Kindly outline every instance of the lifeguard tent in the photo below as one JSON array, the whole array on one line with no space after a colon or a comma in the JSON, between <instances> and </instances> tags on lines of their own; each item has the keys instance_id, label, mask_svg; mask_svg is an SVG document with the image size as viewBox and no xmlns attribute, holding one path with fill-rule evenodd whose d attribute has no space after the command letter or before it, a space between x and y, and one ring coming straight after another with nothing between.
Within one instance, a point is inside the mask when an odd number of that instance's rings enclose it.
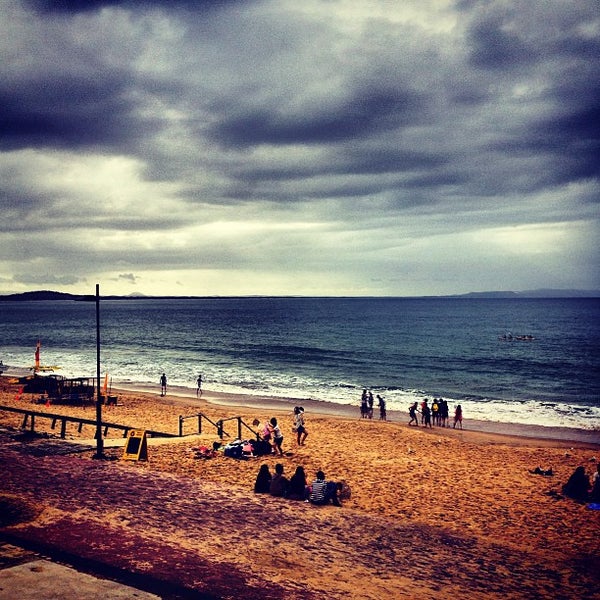
<instances>
[{"instance_id":1,"label":"lifeguard tent","mask_svg":"<svg viewBox=\"0 0 600 600\"><path fill-rule=\"evenodd\" d=\"M94 402L95 392L95 378L91 377L66 378L59 375L40 376L35 375L25 382L23 391L26 393L38 394L46 396L52 403L63 404L76 404L83 405Z\"/></svg>"}]
</instances>

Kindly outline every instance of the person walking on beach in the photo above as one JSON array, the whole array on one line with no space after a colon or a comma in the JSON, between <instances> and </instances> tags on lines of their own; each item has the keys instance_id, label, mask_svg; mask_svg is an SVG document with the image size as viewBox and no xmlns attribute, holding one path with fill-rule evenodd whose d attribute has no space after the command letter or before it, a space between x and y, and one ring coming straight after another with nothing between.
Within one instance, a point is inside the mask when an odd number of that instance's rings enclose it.
<instances>
[{"instance_id":1,"label":"person walking on beach","mask_svg":"<svg viewBox=\"0 0 600 600\"><path fill-rule=\"evenodd\" d=\"M278 424L277 420L274 416L270 421L270 429L273 440L273 446L275 453L279 453L279 455L283 455L282 445L284 437Z\"/></svg>"},{"instance_id":2,"label":"person walking on beach","mask_svg":"<svg viewBox=\"0 0 600 600\"><path fill-rule=\"evenodd\" d=\"M409 408L410 421L409 421L408 425L410 426L413 422L414 421L415 426L419 426L417 411L418 413L418 403L416 400Z\"/></svg>"},{"instance_id":3,"label":"person walking on beach","mask_svg":"<svg viewBox=\"0 0 600 600\"><path fill-rule=\"evenodd\" d=\"M460 404L456 406L454 418L453 428L457 428L456 427L458 423L460 429L462 429L462 421L463 417L462 408Z\"/></svg>"},{"instance_id":4,"label":"person walking on beach","mask_svg":"<svg viewBox=\"0 0 600 600\"><path fill-rule=\"evenodd\" d=\"M304 409L301 407L294 407L294 422L293 427L296 432L297 436L297 443L299 446L304 444L308 434L305 427L304 414Z\"/></svg>"},{"instance_id":5,"label":"person walking on beach","mask_svg":"<svg viewBox=\"0 0 600 600\"><path fill-rule=\"evenodd\" d=\"M383 397L378 394L377 397L378 401L378 405L380 412L380 420L384 420L384 422L387 418L386 409L386 403Z\"/></svg>"},{"instance_id":6,"label":"person walking on beach","mask_svg":"<svg viewBox=\"0 0 600 600\"><path fill-rule=\"evenodd\" d=\"M167 391L167 378L165 373L163 373L160 379L161 391L161 397L166 395Z\"/></svg>"},{"instance_id":7,"label":"person walking on beach","mask_svg":"<svg viewBox=\"0 0 600 600\"><path fill-rule=\"evenodd\" d=\"M197 380L197 397L202 395L202 376L203 375L199 374Z\"/></svg>"},{"instance_id":8,"label":"person walking on beach","mask_svg":"<svg viewBox=\"0 0 600 600\"><path fill-rule=\"evenodd\" d=\"M421 425L424 425L425 419L425 407L427 403L427 399L425 399L425 400L421 402Z\"/></svg>"},{"instance_id":9,"label":"person walking on beach","mask_svg":"<svg viewBox=\"0 0 600 600\"><path fill-rule=\"evenodd\" d=\"M373 412L374 400L372 392L369 389L368 394L368 418L371 419L373 418Z\"/></svg>"}]
</instances>

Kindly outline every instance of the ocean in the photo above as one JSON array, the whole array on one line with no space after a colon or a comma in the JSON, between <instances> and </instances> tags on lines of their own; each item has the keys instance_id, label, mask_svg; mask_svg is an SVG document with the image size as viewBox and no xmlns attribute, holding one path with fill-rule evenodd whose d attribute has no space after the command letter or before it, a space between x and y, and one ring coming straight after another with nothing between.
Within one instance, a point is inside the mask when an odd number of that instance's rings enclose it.
<instances>
[{"instance_id":1,"label":"ocean","mask_svg":"<svg viewBox=\"0 0 600 600\"><path fill-rule=\"evenodd\" d=\"M108 373L113 385L155 384L158 390L160 374L166 372L170 384L195 389L197 374L202 373L205 390L301 399L309 398L358 406L364 387L385 397L388 410L406 410L412 401L436 397L447 398L451 409L460 402L466 419L600 430L600 299L450 298L320 298L262 297L254 298L160 299L100 300L101 374ZM56 373L69 377L96 376L96 311L95 302L53 301L0 302L0 360L13 367L32 367L37 340L41 342L41 364L60 366Z\"/></svg>"}]
</instances>

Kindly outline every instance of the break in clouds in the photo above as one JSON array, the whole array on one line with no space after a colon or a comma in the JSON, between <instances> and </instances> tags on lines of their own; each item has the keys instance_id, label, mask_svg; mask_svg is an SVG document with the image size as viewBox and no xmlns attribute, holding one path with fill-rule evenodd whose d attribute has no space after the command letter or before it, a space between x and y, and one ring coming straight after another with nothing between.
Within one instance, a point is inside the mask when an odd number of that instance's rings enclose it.
<instances>
[{"instance_id":1,"label":"break in clouds","mask_svg":"<svg viewBox=\"0 0 600 600\"><path fill-rule=\"evenodd\" d=\"M400 295L459 293L489 289L598 288L598 231L600 11L595 0L531 2L525 1L315 1L100 1L90 2L6 0L0 9L0 211L0 293L46 288L81 293L100 281L106 293Z\"/></svg>"}]
</instances>

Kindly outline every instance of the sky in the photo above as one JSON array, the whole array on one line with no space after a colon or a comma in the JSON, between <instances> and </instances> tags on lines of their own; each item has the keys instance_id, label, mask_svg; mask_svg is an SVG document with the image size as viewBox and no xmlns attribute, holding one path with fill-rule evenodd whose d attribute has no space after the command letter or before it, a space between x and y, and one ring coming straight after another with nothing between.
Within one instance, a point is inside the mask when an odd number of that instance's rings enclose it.
<instances>
[{"instance_id":1,"label":"sky","mask_svg":"<svg viewBox=\"0 0 600 600\"><path fill-rule=\"evenodd\" d=\"M599 289L600 111L600 5L597 0L225 0L0 0L0 294L45 290L93 294L98 283L102 295L273 295L406 296L458 294L476 291L551 288Z\"/></svg>"}]
</instances>

